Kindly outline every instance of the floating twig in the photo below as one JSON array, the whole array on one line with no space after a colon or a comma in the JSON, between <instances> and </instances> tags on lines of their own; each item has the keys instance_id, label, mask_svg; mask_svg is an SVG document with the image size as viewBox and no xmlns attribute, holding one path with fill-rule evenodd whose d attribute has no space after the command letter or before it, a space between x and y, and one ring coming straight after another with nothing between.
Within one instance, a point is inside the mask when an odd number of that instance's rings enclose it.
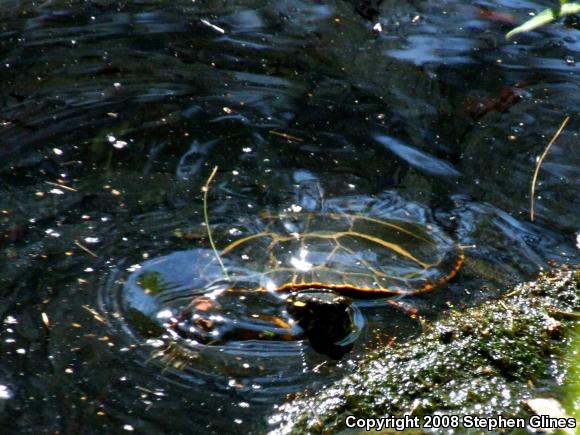
<instances>
[{"instance_id":1,"label":"floating twig","mask_svg":"<svg viewBox=\"0 0 580 435\"><path fill-rule=\"evenodd\" d=\"M45 183L52 186L59 187L72 192L78 192L78 190L74 188L61 184L53 182L47 181Z\"/></svg>"},{"instance_id":2,"label":"floating twig","mask_svg":"<svg viewBox=\"0 0 580 435\"><path fill-rule=\"evenodd\" d=\"M226 280L230 282L229 276L215 245L212 234L209 222L208 209L207 203L208 201L208 194L210 185L214 178L218 170L218 166L215 166L202 189L203 193L203 203L204 219L207 233L210 245L217 260L218 261L223 272Z\"/></svg>"},{"instance_id":3,"label":"floating twig","mask_svg":"<svg viewBox=\"0 0 580 435\"><path fill-rule=\"evenodd\" d=\"M102 323L106 323L106 320L94 309L87 305L82 305L82 308L89 312L93 317L96 320Z\"/></svg>"},{"instance_id":4,"label":"floating twig","mask_svg":"<svg viewBox=\"0 0 580 435\"><path fill-rule=\"evenodd\" d=\"M222 28L213 24L207 20L205 19L201 19L200 21L204 24L210 27L218 32L222 34L225 34L225 30Z\"/></svg>"},{"instance_id":5,"label":"floating twig","mask_svg":"<svg viewBox=\"0 0 580 435\"><path fill-rule=\"evenodd\" d=\"M88 248L80 243L78 240L74 240L74 244L81 249L87 253L95 258L98 258L98 255Z\"/></svg>"},{"instance_id":6,"label":"floating twig","mask_svg":"<svg viewBox=\"0 0 580 435\"><path fill-rule=\"evenodd\" d=\"M323 429L324 428L324 424L318 413L314 407L310 402L309 399L306 403L310 411L316 420L318 425L320 429Z\"/></svg>"},{"instance_id":7,"label":"floating twig","mask_svg":"<svg viewBox=\"0 0 580 435\"><path fill-rule=\"evenodd\" d=\"M546 147L544 151L538 160L536 166L532 180L531 185L530 210L530 221L533 222L534 220L535 191L536 183L540 168L545 158L551 147L555 142L562 132L569 120L571 116L567 116L562 123L559 128L549 142Z\"/></svg>"},{"instance_id":8,"label":"floating twig","mask_svg":"<svg viewBox=\"0 0 580 435\"><path fill-rule=\"evenodd\" d=\"M280 132L273 130L269 130L269 132L270 134L279 136L291 141L303 142L302 141L304 140L300 138L286 133Z\"/></svg>"}]
</instances>

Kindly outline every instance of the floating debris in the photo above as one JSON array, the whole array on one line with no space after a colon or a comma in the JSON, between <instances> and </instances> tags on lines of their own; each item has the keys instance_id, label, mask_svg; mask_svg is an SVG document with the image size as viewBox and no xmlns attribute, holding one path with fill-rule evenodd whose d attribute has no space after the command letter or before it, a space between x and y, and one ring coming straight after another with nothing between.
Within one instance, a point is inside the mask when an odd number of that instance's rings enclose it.
<instances>
[{"instance_id":1,"label":"floating debris","mask_svg":"<svg viewBox=\"0 0 580 435\"><path fill-rule=\"evenodd\" d=\"M269 130L269 132L270 134L279 136L291 141L303 142L302 141L304 140L300 138L286 133L280 132L273 130Z\"/></svg>"},{"instance_id":2,"label":"floating debris","mask_svg":"<svg viewBox=\"0 0 580 435\"><path fill-rule=\"evenodd\" d=\"M48 315L44 312L42 312L41 315L42 320L44 325L48 328L50 328L50 321Z\"/></svg>"},{"instance_id":3,"label":"floating debris","mask_svg":"<svg viewBox=\"0 0 580 435\"><path fill-rule=\"evenodd\" d=\"M61 184L53 182L48 181L44 182L49 185L51 185L57 187L73 192L77 192L78 190L74 188Z\"/></svg>"},{"instance_id":4,"label":"floating debris","mask_svg":"<svg viewBox=\"0 0 580 435\"><path fill-rule=\"evenodd\" d=\"M202 19L201 18L201 22L206 25L219 32L220 33L225 34L225 30L222 28L215 25L211 23L208 20Z\"/></svg>"},{"instance_id":5,"label":"floating debris","mask_svg":"<svg viewBox=\"0 0 580 435\"><path fill-rule=\"evenodd\" d=\"M87 305L82 305L82 308L89 312L91 314L92 314L94 319L102 323L106 323L106 320L94 309Z\"/></svg>"},{"instance_id":6,"label":"floating debris","mask_svg":"<svg viewBox=\"0 0 580 435\"><path fill-rule=\"evenodd\" d=\"M530 221L534 223L535 190L537 178L539 173L540 168L551 147L555 142L561 134L570 119L570 116L567 116L562 123L547 145L542 155L538 158L535 170L533 175L531 184L530 203Z\"/></svg>"},{"instance_id":7,"label":"floating debris","mask_svg":"<svg viewBox=\"0 0 580 435\"><path fill-rule=\"evenodd\" d=\"M75 239L74 244L85 252L94 257L94 258L98 258L98 255L88 248L80 243L77 239L76 241ZM98 239L97 240L98 242Z\"/></svg>"}]
</instances>

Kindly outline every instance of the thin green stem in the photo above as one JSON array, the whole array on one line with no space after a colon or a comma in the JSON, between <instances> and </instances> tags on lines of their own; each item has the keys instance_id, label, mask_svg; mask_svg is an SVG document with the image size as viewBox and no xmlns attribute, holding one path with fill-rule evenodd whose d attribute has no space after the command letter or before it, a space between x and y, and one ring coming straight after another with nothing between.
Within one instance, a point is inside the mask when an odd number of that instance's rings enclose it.
<instances>
[{"instance_id":1,"label":"thin green stem","mask_svg":"<svg viewBox=\"0 0 580 435\"><path fill-rule=\"evenodd\" d=\"M224 275L225 279L230 282L229 276L214 242L211 229L209 222L208 209L208 194L210 185L218 171L218 166L215 166L202 189L203 193L203 203L204 219L206 227L208 237L211 247L216 258L219 263Z\"/></svg>"},{"instance_id":2,"label":"thin green stem","mask_svg":"<svg viewBox=\"0 0 580 435\"><path fill-rule=\"evenodd\" d=\"M543 162L551 147L555 142L561 134L570 119L570 116L567 116L562 123L559 128L549 142L546 147L544 151L537 161L536 167L533 175L531 184L530 201L530 221L534 222L535 193L536 184L540 168Z\"/></svg>"}]
</instances>

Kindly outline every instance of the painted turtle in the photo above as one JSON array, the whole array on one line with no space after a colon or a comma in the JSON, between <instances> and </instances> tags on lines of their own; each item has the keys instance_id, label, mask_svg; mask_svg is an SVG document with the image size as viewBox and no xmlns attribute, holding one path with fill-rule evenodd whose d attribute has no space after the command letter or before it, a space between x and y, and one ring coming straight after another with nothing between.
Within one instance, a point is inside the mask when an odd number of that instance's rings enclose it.
<instances>
[{"instance_id":1,"label":"painted turtle","mask_svg":"<svg viewBox=\"0 0 580 435\"><path fill-rule=\"evenodd\" d=\"M355 296L372 295L416 294L429 291L444 284L456 275L464 260L462 248L440 231L402 220L385 220L370 216L329 213L289 213L285 214L262 214L254 228L260 229L243 235L237 229L229 232L240 235L228 243L218 254L224 263L226 278L230 280L232 288L245 288L244 281L256 283L255 291L292 292L307 289L326 289Z\"/></svg>"},{"instance_id":2,"label":"painted turtle","mask_svg":"<svg viewBox=\"0 0 580 435\"><path fill-rule=\"evenodd\" d=\"M200 294L175 318L170 328L181 337L205 343L222 343L229 340L256 339L292 340L299 336L295 328L296 322L311 342L329 343L328 349L318 346L325 353L333 352L331 343L342 342L355 328L355 315L347 297L405 295L423 293L443 285L457 274L464 260L462 249L440 230L401 220L377 218L373 216L326 212L300 212L279 214L264 213L240 229L218 230L218 243L224 248L209 256L205 267L198 272L206 281L207 292ZM240 309L240 305L248 306L259 297L284 298L288 307L284 313L267 311L257 315L256 308L267 304L255 302L252 308ZM391 297L389 304L399 306Z\"/></svg>"}]
</instances>

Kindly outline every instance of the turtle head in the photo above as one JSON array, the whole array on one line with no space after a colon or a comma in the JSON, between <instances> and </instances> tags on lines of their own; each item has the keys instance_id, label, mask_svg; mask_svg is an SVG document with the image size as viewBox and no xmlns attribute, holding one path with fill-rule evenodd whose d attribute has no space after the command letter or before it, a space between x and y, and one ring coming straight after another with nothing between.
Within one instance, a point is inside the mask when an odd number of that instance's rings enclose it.
<instances>
[{"instance_id":1,"label":"turtle head","mask_svg":"<svg viewBox=\"0 0 580 435\"><path fill-rule=\"evenodd\" d=\"M351 350L353 342L361 328L361 316L356 315L357 311L352 305L352 300L329 289L305 289L291 295L287 299L287 310L290 315L304 331L312 346L316 351L334 358L338 359Z\"/></svg>"}]
</instances>

